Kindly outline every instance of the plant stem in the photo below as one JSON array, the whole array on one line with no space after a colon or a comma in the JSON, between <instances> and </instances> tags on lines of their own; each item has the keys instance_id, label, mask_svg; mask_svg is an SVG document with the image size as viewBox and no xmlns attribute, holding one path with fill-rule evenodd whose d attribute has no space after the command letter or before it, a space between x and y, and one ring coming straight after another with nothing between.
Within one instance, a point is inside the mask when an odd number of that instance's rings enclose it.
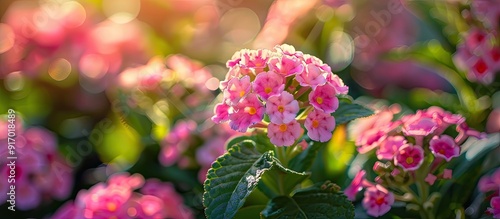
<instances>
[{"instance_id":1,"label":"plant stem","mask_svg":"<svg viewBox=\"0 0 500 219\"><path fill-rule=\"evenodd\" d=\"M285 147L277 147L277 157L281 162L283 166L287 167L288 165L288 161L286 155Z\"/></svg>"}]
</instances>

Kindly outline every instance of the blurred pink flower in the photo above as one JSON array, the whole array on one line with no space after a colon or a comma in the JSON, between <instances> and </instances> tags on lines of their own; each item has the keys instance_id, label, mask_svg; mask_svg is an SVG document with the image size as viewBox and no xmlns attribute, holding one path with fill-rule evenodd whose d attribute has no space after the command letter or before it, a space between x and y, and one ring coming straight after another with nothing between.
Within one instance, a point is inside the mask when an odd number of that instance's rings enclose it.
<instances>
[{"instance_id":1,"label":"blurred pink flower","mask_svg":"<svg viewBox=\"0 0 500 219\"><path fill-rule=\"evenodd\" d=\"M368 152L380 146L381 143L387 138L387 134L385 131L378 129L370 129L368 130L367 130L363 133L357 138L355 143L357 147L358 152L363 154Z\"/></svg>"},{"instance_id":2,"label":"blurred pink flower","mask_svg":"<svg viewBox=\"0 0 500 219\"><path fill-rule=\"evenodd\" d=\"M435 136L431 139L429 143L429 147L432 153L437 157L441 157L445 159L445 160L449 162L453 157L458 157L460 153L460 148L455 142L453 138L447 135L443 135L439 136Z\"/></svg>"},{"instance_id":3,"label":"blurred pink flower","mask_svg":"<svg viewBox=\"0 0 500 219\"><path fill-rule=\"evenodd\" d=\"M36 208L42 204L42 201L46 201L52 199L61 200L66 198L70 193L73 186L73 181L72 170L59 153L57 149L57 142L54 134L42 128L36 127L23 127L21 124L16 132L16 152L15 157L24 162L16 162L13 170L15 170L14 177L12 182L16 184L16 207L20 210L28 210ZM7 156L8 141L7 136L7 128L0 133L0 154ZM7 180L11 174L11 165L6 165L10 162L6 160L2 163L1 174ZM6 195L9 190L10 183L0 183L0 191L5 191L4 195L0 196L0 203L5 202L10 198ZM0 127L7 127L7 120L0 120ZM21 121L20 116L17 121ZM58 188L56 191L54 187Z\"/></svg>"},{"instance_id":4,"label":"blurred pink flower","mask_svg":"<svg viewBox=\"0 0 500 219\"><path fill-rule=\"evenodd\" d=\"M344 193L350 201L355 201L356 197L356 194L363 189L363 182L365 179L366 171L362 170L360 171L359 171L351 182L349 186L344 190Z\"/></svg>"},{"instance_id":5,"label":"blurred pink flower","mask_svg":"<svg viewBox=\"0 0 500 219\"><path fill-rule=\"evenodd\" d=\"M402 136L389 136L380 146L376 152L377 158L380 160L393 160L395 155L396 155L400 148L407 144L407 143L406 139Z\"/></svg>"},{"instance_id":6,"label":"blurred pink flower","mask_svg":"<svg viewBox=\"0 0 500 219\"><path fill-rule=\"evenodd\" d=\"M487 209L487 212L493 215L493 218L499 219L500 217L500 196L495 196L497 197L493 197L490 202L490 206L492 206Z\"/></svg>"},{"instance_id":7,"label":"blurred pink flower","mask_svg":"<svg viewBox=\"0 0 500 219\"><path fill-rule=\"evenodd\" d=\"M424 151L421 147L421 146L416 145L414 146L410 144L407 144L399 149L397 154L395 156L394 161L395 165L399 165L400 166L404 169L408 171L413 171L417 169L422 165L424 158Z\"/></svg>"},{"instance_id":8,"label":"blurred pink flower","mask_svg":"<svg viewBox=\"0 0 500 219\"><path fill-rule=\"evenodd\" d=\"M454 55L453 60L458 67L467 73L467 77L470 81L477 82L484 84L491 84L495 77L497 71L500 70L500 47L499 47L491 42L498 38L498 34L494 31L485 30L474 27L467 32L462 41L457 47L457 51Z\"/></svg>"},{"instance_id":9,"label":"blurred pink flower","mask_svg":"<svg viewBox=\"0 0 500 219\"><path fill-rule=\"evenodd\" d=\"M478 190L484 193L491 191L500 191L500 168L498 168L490 175L486 175L482 177L481 178L478 183Z\"/></svg>"},{"instance_id":10,"label":"blurred pink flower","mask_svg":"<svg viewBox=\"0 0 500 219\"><path fill-rule=\"evenodd\" d=\"M97 219L118 218L116 219L139 218L149 219L158 218L171 218L188 219L194 217L188 208L184 206L182 198L175 190L171 184L161 182L156 179L148 179L144 184L144 180L141 175L135 174L131 176L127 173L120 173L115 175L110 176L107 183L102 182L95 185L88 190L81 190L77 195L75 201L69 201L61 207L54 214L52 218L77 219L90 218ZM134 192L136 188L140 188L139 192Z\"/></svg>"},{"instance_id":11,"label":"blurred pink flower","mask_svg":"<svg viewBox=\"0 0 500 219\"><path fill-rule=\"evenodd\" d=\"M163 202L162 206L162 210L166 216L166 217L171 218L188 219L193 217L191 210L185 206L182 196L179 195L172 184L167 182L162 182L157 179L148 179L144 185L144 187L140 189L140 192L145 195L149 195L157 197Z\"/></svg>"},{"instance_id":12,"label":"blurred pink flower","mask_svg":"<svg viewBox=\"0 0 500 219\"><path fill-rule=\"evenodd\" d=\"M433 133L438 127L436 123L430 118L428 118L417 112L417 114L406 116L402 118L403 124L403 131L405 135L417 137L418 136L427 136Z\"/></svg>"},{"instance_id":13,"label":"blurred pink flower","mask_svg":"<svg viewBox=\"0 0 500 219\"><path fill-rule=\"evenodd\" d=\"M495 108L489 115L486 124L486 131L489 133L495 133L500 132L500 108Z\"/></svg>"},{"instance_id":14,"label":"blurred pink flower","mask_svg":"<svg viewBox=\"0 0 500 219\"><path fill-rule=\"evenodd\" d=\"M498 18L500 17L500 9L497 4L498 3L494 0L484 0L480 1L472 1L471 4L471 8L473 13L478 19L484 23L487 28L494 30L498 30L499 27L500 29L500 22Z\"/></svg>"},{"instance_id":15,"label":"blurred pink flower","mask_svg":"<svg viewBox=\"0 0 500 219\"><path fill-rule=\"evenodd\" d=\"M187 150L188 143L187 140L191 133L196 130L197 123L191 120L184 120L186 121L181 121L177 122L170 132L164 139L161 145L162 149L159 155L159 159L161 163L165 166L170 166L174 164L179 161L179 159L184 151Z\"/></svg>"},{"instance_id":16,"label":"blurred pink flower","mask_svg":"<svg viewBox=\"0 0 500 219\"><path fill-rule=\"evenodd\" d=\"M366 209L368 214L372 216L377 217L383 215L389 211L391 207L394 202L394 197L393 193L389 191L380 185L376 185L366 189L364 194L364 198L362 202L364 209Z\"/></svg>"}]
</instances>

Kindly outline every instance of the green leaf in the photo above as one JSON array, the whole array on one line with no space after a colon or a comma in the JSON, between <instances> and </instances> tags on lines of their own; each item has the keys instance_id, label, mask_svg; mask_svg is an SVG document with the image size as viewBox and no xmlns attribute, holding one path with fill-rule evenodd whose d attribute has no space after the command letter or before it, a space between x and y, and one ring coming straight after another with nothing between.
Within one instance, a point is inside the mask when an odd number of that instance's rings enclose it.
<instances>
[{"instance_id":1,"label":"green leaf","mask_svg":"<svg viewBox=\"0 0 500 219\"><path fill-rule=\"evenodd\" d=\"M205 191L203 201L207 218L232 218L243 205L246 199L258 184L263 174L272 168L274 161L273 152L269 151L262 154L257 149L254 142L250 141L244 141L228 149L227 153L220 157L212 164L212 168L208 172L207 179L204 184Z\"/></svg>"},{"instance_id":2,"label":"green leaf","mask_svg":"<svg viewBox=\"0 0 500 219\"><path fill-rule=\"evenodd\" d=\"M274 158L274 165L271 171L266 172L263 176L261 181L258 186L259 190L263 192L266 196L270 198L274 198L280 195L289 195L293 190L296 186L305 180L310 176L310 173L302 172L297 172L288 168L284 167L278 159Z\"/></svg>"},{"instance_id":3,"label":"green leaf","mask_svg":"<svg viewBox=\"0 0 500 219\"><path fill-rule=\"evenodd\" d=\"M256 143L257 150L262 153L272 150L274 151L275 147L270 141L268 137L266 135L262 134L255 134L250 136L243 135L245 136L237 136L232 138L227 141L226 145L226 149L228 150L233 146L237 145L241 142L248 140L252 141Z\"/></svg>"},{"instance_id":4,"label":"green leaf","mask_svg":"<svg viewBox=\"0 0 500 219\"><path fill-rule=\"evenodd\" d=\"M343 101L339 101L339 107L332 115L335 117L337 125L346 123L350 121L358 118L365 117L372 115L374 113L373 111L358 104L345 102Z\"/></svg>"},{"instance_id":5,"label":"green leaf","mask_svg":"<svg viewBox=\"0 0 500 219\"><path fill-rule=\"evenodd\" d=\"M354 206L347 200L346 196L336 191L325 190L314 187L300 191L291 197L286 196L282 196L272 199L261 213L264 218L272 219L277 218L281 219L288 218L301 218L306 219L310 218L319 219L329 219L334 218L338 219L345 218L354 218Z\"/></svg>"},{"instance_id":6,"label":"green leaf","mask_svg":"<svg viewBox=\"0 0 500 219\"><path fill-rule=\"evenodd\" d=\"M320 142L313 142L308 148L293 158L289 161L289 168L296 171L301 172L309 170L309 169L312 165L317 153L321 147L322 147L327 144L326 143Z\"/></svg>"},{"instance_id":7,"label":"green leaf","mask_svg":"<svg viewBox=\"0 0 500 219\"><path fill-rule=\"evenodd\" d=\"M260 212L267 206L263 205L254 205L242 208L235 214L234 219L253 219L260 218Z\"/></svg>"}]
</instances>

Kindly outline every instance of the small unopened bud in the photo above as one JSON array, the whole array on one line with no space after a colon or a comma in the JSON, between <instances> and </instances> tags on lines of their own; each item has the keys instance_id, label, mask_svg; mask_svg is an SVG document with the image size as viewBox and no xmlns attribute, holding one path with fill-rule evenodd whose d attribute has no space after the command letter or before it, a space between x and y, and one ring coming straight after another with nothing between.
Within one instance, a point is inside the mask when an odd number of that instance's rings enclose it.
<instances>
[{"instance_id":1,"label":"small unopened bud","mask_svg":"<svg viewBox=\"0 0 500 219\"><path fill-rule=\"evenodd\" d=\"M452 170L450 169L444 169L442 177L444 179L451 179L452 177Z\"/></svg>"},{"instance_id":2,"label":"small unopened bud","mask_svg":"<svg viewBox=\"0 0 500 219\"><path fill-rule=\"evenodd\" d=\"M432 174L428 174L426 178L425 177L425 181L430 185L433 185L435 182L437 178L436 176Z\"/></svg>"}]
</instances>

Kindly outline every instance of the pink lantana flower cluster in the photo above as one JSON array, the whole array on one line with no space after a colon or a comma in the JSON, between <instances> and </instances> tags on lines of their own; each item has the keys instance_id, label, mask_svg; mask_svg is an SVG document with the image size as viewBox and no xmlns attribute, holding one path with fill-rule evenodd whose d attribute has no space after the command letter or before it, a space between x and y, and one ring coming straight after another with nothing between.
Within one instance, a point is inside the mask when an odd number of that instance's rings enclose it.
<instances>
[{"instance_id":1,"label":"pink lantana flower cluster","mask_svg":"<svg viewBox=\"0 0 500 219\"><path fill-rule=\"evenodd\" d=\"M490 207L488 208L486 213L487 213L493 216L493 218L499 219L500 217L500 168L497 168L493 174L484 176L480 179L478 185L479 191L480 191L484 193L493 193L486 199L490 199Z\"/></svg>"},{"instance_id":2,"label":"pink lantana flower cluster","mask_svg":"<svg viewBox=\"0 0 500 219\"><path fill-rule=\"evenodd\" d=\"M371 117L359 119L351 128L364 130L358 134L355 142L358 152L363 154L374 151L378 160L372 168L377 175L373 183L366 179L366 171L360 170L351 183L345 190L346 196L351 200L355 200L358 192L365 188L363 206L371 216L380 216L388 212L396 199L403 196L407 191L401 191L402 185L417 183L427 187L442 179L452 179L452 169L446 169L446 163L459 156L461 151L461 144L470 136L482 139L486 135L469 128L465 122L465 118L460 115L450 113L438 107L431 107L427 109L418 111L414 114L406 115L394 121L394 114L399 112L398 107L392 107L383 109ZM450 133L457 133L452 137Z\"/></svg>"},{"instance_id":3,"label":"pink lantana flower cluster","mask_svg":"<svg viewBox=\"0 0 500 219\"><path fill-rule=\"evenodd\" d=\"M73 186L73 171L63 157L58 151L57 144L57 140L54 133L42 128L36 127L23 127L18 116L18 120L15 124L15 144L8 144L14 141L8 139L8 123L4 120L0 119L0 154L3 158L1 162L0 175L4 180L0 180L0 204L4 204L9 200L14 200L15 208L21 210L28 210L36 208L52 199L61 200L65 199L70 193ZM13 145L16 147L11 150L7 149ZM15 185L14 191L9 187Z\"/></svg>"},{"instance_id":4,"label":"pink lantana flower cluster","mask_svg":"<svg viewBox=\"0 0 500 219\"><path fill-rule=\"evenodd\" d=\"M211 119L217 123L228 122L231 128L240 132L245 132L250 128L267 128L267 134L273 144L277 146L290 146L295 144L302 136L305 128L310 139L316 141L325 142L331 139L332 133L335 127L335 118L331 115L339 106L338 94L347 94L348 88L338 76L332 72L329 66L316 57L295 50L293 46L284 44L276 47L272 50L263 49L255 50L244 49L236 53L227 63L229 70L225 80L220 83L220 88L223 92L223 101L215 106L215 114Z\"/></svg>"},{"instance_id":5,"label":"pink lantana flower cluster","mask_svg":"<svg viewBox=\"0 0 500 219\"><path fill-rule=\"evenodd\" d=\"M491 84L500 70L500 44L498 32L500 29L498 18L500 15L500 11L495 1L473 1L471 7L472 13L465 13L473 16L467 18L476 20L470 29L464 36L462 41L457 47L457 51L454 57L454 60L458 67L467 72L467 78L471 81L478 82L484 84Z\"/></svg>"},{"instance_id":6,"label":"pink lantana flower cluster","mask_svg":"<svg viewBox=\"0 0 500 219\"><path fill-rule=\"evenodd\" d=\"M172 110L177 107L179 111L187 111L198 106L207 104L213 97L211 90L217 89L218 80L213 77L210 71L201 64L182 55L171 55L166 58L158 57L154 57L145 65L127 69L118 75L117 82L118 89L130 95L127 104L133 108L141 108L146 109L151 108L151 105L162 101L172 104ZM208 82L215 80L215 87Z\"/></svg>"},{"instance_id":7,"label":"pink lantana flower cluster","mask_svg":"<svg viewBox=\"0 0 500 219\"><path fill-rule=\"evenodd\" d=\"M165 183L155 179L144 180L142 176L138 174L130 175L127 173L118 173L110 177L106 183L99 183L95 185L88 190L81 190L77 195L75 201L70 201L63 205L52 217L54 219L103 219L114 218L118 219L139 218L149 219L164 218L174 218L185 219L194 218L189 209L183 203L183 198L178 194L170 183Z\"/></svg>"},{"instance_id":8,"label":"pink lantana flower cluster","mask_svg":"<svg viewBox=\"0 0 500 219\"><path fill-rule=\"evenodd\" d=\"M218 157L226 152L225 144L231 138L241 134L229 128L227 124L220 126L214 126L204 127L203 124L198 125L196 121L187 119L182 120L178 120L172 128L172 129L161 142L161 151L159 154L159 161L164 166L169 166L176 165L182 169L195 169L200 168L198 178L200 182L204 182L208 171L212 164Z\"/></svg>"}]
</instances>

